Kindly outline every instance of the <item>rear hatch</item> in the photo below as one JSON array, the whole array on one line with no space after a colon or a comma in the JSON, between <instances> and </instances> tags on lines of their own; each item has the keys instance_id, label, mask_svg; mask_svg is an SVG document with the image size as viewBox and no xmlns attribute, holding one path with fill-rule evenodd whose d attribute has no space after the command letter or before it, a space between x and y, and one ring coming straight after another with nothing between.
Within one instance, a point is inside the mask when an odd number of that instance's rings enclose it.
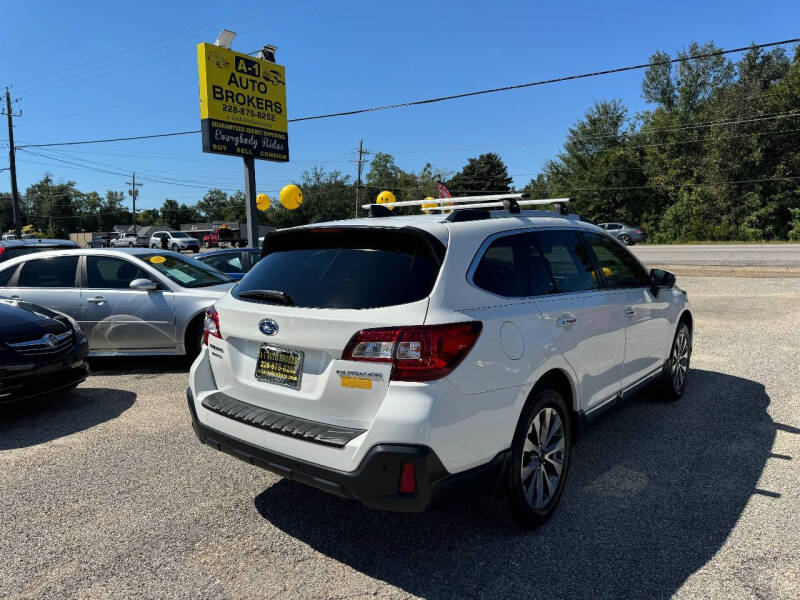
<instances>
[{"instance_id":1,"label":"rear hatch","mask_svg":"<svg viewBox=\"0 0 800 600\"><path fill-rule=\"evenodd\" d=\"M222 344L210 336L211 363L218 389L237 399L289 415L342 426L367 427L387 392L391 371L390 364L342 360L343 351L355 333L368 328L424 324L430 298L446 248L439 240L416 228L334 226L292 229L274 233L267 238L262 258L229 295L216 303Z\"/></svg>"}]
</instances>

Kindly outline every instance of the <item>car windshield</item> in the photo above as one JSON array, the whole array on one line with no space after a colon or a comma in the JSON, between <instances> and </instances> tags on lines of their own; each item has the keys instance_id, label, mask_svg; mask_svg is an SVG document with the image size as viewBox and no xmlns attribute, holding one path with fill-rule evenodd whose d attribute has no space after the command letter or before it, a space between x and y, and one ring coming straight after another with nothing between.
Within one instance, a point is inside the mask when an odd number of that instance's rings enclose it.
<instances>
[{"instance_id":1,"label":"car windshield","mask_svg":"<svg viewBox=\"0 0 800 600\"><path fill-rule=\"evenodd\" d=\"M138 254L134 257L151 266L170 279L183 287L190 288L204 287L232 282L232 279L217 270L198 261L190 260L176 255L153 253Z\"/></svg>"},{"instance_id":2,"label":"car windshield","mask_svg":"<svg viewBox=\"0 0 800 600\"><path fill-rule=\"evenodd\" d=\"M429 295L437 278L444 249L436 239L427 240L424 233L391 228L350 228L302 229L273 234L269 238L265 255L234 289L234 296L249 301L277 302L302 307L349 309L361 309L405 304L421 300Z\"/></svg>"},{"instance_id":3,"label":"car windshield","mask_svg":"<svg viewBox=\"0 0 800 600\"><path fill-rule=\"evenodd\" d=\"M184 232L171 232L170 235L174 238L190 238L191 236Z\"/></svg>"}]
</instances>

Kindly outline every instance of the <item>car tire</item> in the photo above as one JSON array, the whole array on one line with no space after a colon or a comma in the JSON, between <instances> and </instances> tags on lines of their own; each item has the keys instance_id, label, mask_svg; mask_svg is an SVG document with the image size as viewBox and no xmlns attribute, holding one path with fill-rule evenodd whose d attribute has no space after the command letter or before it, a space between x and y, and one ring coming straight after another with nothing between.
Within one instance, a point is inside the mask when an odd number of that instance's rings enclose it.
<instances>
[{"instance_id":1,"label":"car tire","mask_svg":"<svg viewBox=\"0 0 800 600\"><path fill-rule=\"evenodd\" d=\"M691 331L685 322L680 322L676 330L669 356L663 366L659 384L661 395L665 401L676 401L684 395L688 384L688 378L692 347Z\"/></svg>"},{"instance_id":2,"label":"car tire","mask_svg":"<svg viewBox=\"0 0 800 600\"><path fill-rule=\"evenodd\" d=\"M179 252L178 246L175 244L174 243L171 247L171 250L174 252Z\"/></svg>"},{"instance_id":3,"label":"car tire","mask_svg":"<svg viewBox=\"0 0 800 600\"><path fill-rule=\"evenodd\" d=\"M561 395L552 388L537 389L528 400L522 412L512 441L510 465L506 473L506 497L511 517L521 529L533 529L543 524L551 517L558 505L568 473L570 452L572 444L572 430L568 409Z\"/></svg>"},{"instance_id":4,"label":"car tire","mask_svg":"<svg viewBox=\"0 0 800 600\"><path fill-rule=\"evenodd\" d=\"M210 243L207 241L203 243L204 247L207 249L211 248L210 247Z\"/></svg>"},{"instance_id":5,"label":"car tire","mask_svg":"<svg viewBox=\"0 0 800 600\"><path fill-rule=\"evenodd\" d=\"M131 242L129 242L128 246L129 248L133 248L134 246L135 245Z\"/></svg>"},{"instance_id":6,"label":"car tire","mask_svg":"<svg viewBox=\"0 0 800 600\"><path fill-rule=\"evenodd\" d=\"M627 234L623 234L618 237L618 239L622 244L626 246L631 245L631 239Z\"/></svg>"},{"instance_id":7,"label":"car tire","mask_svg":"<svg viewBox=\"0 0 800 600\"><path fill-rule=\"evenodd\" d=\"M202 340L204 328L204 312L201 315L197 317L188 325L185 337L185 347L187 356L192 362L198 355L202 348Z\"/></svg>"},{"instance_id":8,"label":"car tire","mask_svg":"<svg viewBox=\"0 0 800 600\"><path fill-rule=\"evenodd\" d=\"M154 244L153 243L150 247L152 248L150 249L157 249L157 246Z\"/></svg>"}]
</instances>

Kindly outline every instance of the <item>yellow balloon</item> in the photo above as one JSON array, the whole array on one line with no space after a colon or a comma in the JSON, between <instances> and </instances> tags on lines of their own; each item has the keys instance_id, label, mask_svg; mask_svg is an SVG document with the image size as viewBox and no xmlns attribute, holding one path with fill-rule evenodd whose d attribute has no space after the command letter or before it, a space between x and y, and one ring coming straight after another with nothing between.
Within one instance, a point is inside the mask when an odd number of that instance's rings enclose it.
<instances>
[{"instance_id":1,"label":"yellow balloon","mask_svg":"<svg viewBox=\"0 0 800 600\"><path fill-rule=\"evenodd\" d=\"M392 204L396 203L396 198L394 194L390 191L382 191L378 196L376 200L377 204L386 204L389 210L393 210Z\"/></svg>"},{"instance_id":2,"label":"yellow balloon","mask_svg":"<svg viewBox=\"0 0 800 600\"><path fill-rule=\"evenodd\" d=\"M258 210L264 211L268 209L271 203L270 199L268 195L263 193L258 195L256 199L256 203Z\"/></svg>"},{"instance_id":3,"label":"yellow balloon","mask_svg":"<svg viewBox=\"0 0 800 600\"><path fill-rule=\"evenodd\" d=\"M289 210L295 210L303 203L303 195L301 189L296 185L290 184L283 187L280 193L280 201L283 207Z\"/></svg>"},{"instance_id":4,"label":"yellow balloon","mask_svg":"<svg viewBox=\"0 0 800 600\"><path fill-rule=\"evenodd\" d=\"M435 202L433 197L429 196L424 199L424 200L432 202L426 202L421 205L422 212L426 214L430 214L430 209L439 206L438 202Z\"/></svg>"}]
</instances>

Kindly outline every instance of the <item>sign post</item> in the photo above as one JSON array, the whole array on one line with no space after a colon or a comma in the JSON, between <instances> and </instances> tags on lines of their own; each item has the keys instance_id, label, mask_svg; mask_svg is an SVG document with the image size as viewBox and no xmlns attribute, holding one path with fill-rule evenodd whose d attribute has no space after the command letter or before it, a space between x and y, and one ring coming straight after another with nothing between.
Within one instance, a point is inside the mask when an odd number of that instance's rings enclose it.
<instances>
[{"instance_id":1,"label":"sign post","mask_svg":"<svg viewBox=\"0 0 800 600\"><path fill-rule=\"evenodd\" d=\"M282 162L289 160L286 102L285 68L271 61L250 56L207 43L200 43L198 47L198 66L200 89L202 146L203 152L242 156L244 160L247 225L249 245L256 247L258 236L254 159Z\"/></svg>"}]
</instances>

